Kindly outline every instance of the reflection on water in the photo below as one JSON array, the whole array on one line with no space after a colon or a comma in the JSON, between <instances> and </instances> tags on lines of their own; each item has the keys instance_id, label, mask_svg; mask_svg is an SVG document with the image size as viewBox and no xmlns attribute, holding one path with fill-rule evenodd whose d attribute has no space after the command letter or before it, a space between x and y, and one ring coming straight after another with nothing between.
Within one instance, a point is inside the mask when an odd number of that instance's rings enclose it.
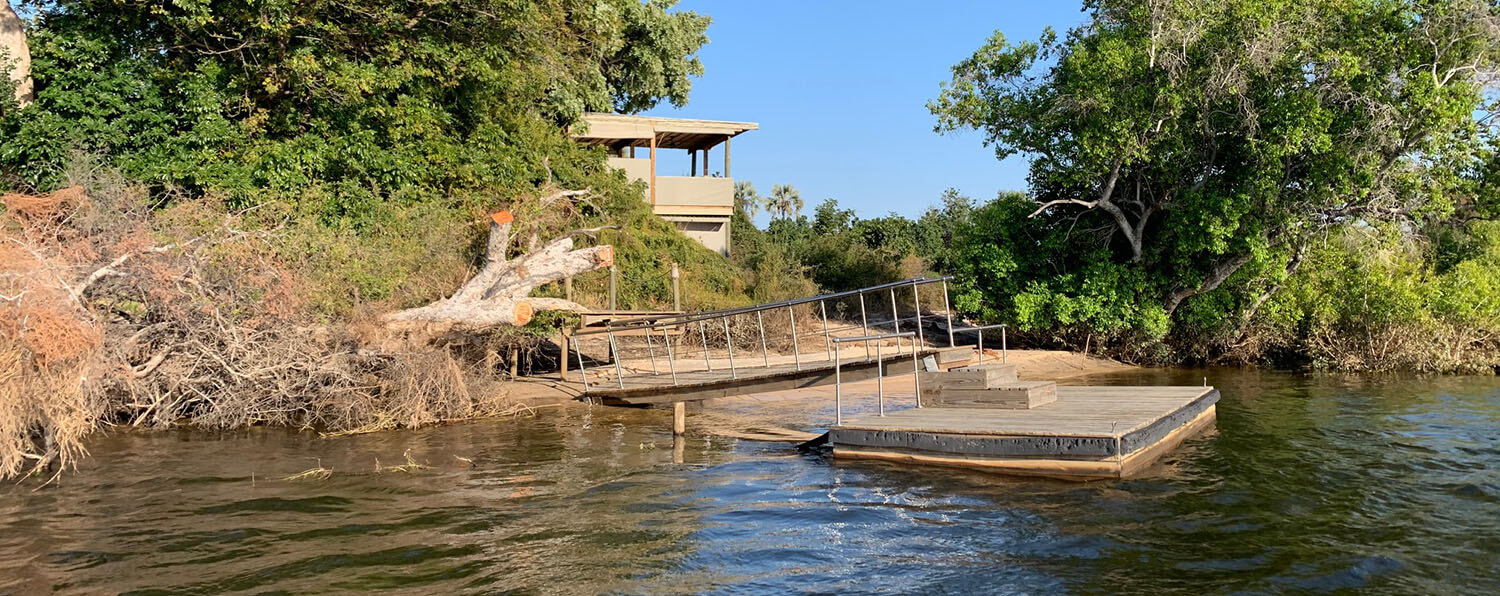
<instances>
[{"instance_id":1,"label":"reflection on water","mask_svg":"<svg viewBox=\"0 0 1500 596\"><path fill-rule=\"evenodd\" d=\"M668 412L577 407L539 417L332 439L266 429L225 435L192 433L118 434L92 443L93 456L56 488L0 487L0 593L188 593L392 590L416 593L909 592L1331 591L1353 589L1409 592L1494 593L1500 583L1500 378L1307 377L1268 372L1207 371L1222 392L1217 430L1189 441L1145 479L1082 485L872 463L850 464L797 454L780 445L691 436L674 464ZM1104 382L1197 384L1204 371L1151 371L1110 376ZM333 470L330 478L289 481L283 478L319 466ZM377 472L377 467L403 463L406 451L426 469Z\"/></svg>"}]
</instances>

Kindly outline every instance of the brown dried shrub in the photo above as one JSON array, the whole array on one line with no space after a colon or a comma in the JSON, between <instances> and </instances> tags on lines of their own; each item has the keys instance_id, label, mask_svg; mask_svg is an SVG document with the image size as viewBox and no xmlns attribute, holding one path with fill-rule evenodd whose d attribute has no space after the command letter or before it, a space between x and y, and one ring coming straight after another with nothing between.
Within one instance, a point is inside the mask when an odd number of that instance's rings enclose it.
<instances>
[{"instance_id":1,"label":"brown dried shrub","mask_svg":"<svg viewBox=\"0 0 1500 596\"><path fill-rule=\"evenodd\" d=\"M327 316L313 309L309 296L311 259L290 262L280 241L287 228L278 214L238 214L209 199L152 210L140 188L123 187L104 170L82 171L84 185L40 197L6 194L0 218L0 478L74 464L85 452L83 439L101 425L164 427L185 423L217 429L269 423L340 433L407 427L502 413L509 409L494 363L464 359L463 350L409 344L370 325ZM310 229L299 227L296 246L317 245Z\"/></svg>"}]
</instances>

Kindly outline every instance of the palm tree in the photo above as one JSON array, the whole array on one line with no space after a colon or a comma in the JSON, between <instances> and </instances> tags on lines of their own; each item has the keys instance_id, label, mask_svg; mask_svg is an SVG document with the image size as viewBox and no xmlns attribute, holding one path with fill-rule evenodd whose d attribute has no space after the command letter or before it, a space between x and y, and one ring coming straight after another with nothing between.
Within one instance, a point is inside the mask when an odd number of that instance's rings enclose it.
<instances>
[{"instance_id":1,"label":"palm tree","mask_svg":"<svg viewBox=\"0 0 1500 596\"><path fill-rule=\"evenodd\" d=\"M800 196L800 192L790 185L777 184L773 186L771 196L768 201L770 211L778 214L783 218L790 218L799 213L804 206L804 202Z\"/></svg>"},{"instance_id":2,"label":"palm tree","mask_svg":"<svg viewBox=\"0 0 1500 596\"><path fill-rule=\"evenodd\" d=\"M762 209L769 210L770 206L766 197L761 196L749 181L736 181L734 188L734 204L743 209L747 217L752 218Z\"/></svg>"}]
</instances>

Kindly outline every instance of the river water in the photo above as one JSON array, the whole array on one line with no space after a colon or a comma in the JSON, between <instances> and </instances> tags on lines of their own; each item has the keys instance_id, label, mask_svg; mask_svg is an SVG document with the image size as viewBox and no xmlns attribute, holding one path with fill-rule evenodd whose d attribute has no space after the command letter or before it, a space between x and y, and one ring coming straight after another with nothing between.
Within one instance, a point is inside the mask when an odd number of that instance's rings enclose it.
<instances>
[{"instance_id":1,"label":"river water","mask_svg":"<svg viewBox=\"0 0 1500 596\"><path fill-rule=\"evenodd\" d=\"M8 484L0 488L0 593L294 593L384 590L405 593L865 593L1385 592L1458 594L1500 593L1500 378L1309 376L1261 371L1136 371L1096 380L1103 383L1200 384L1204 375L1222 390L1217 429L1189 441L1142 479L1084 484L1009 478L974 472L833 461L770 444L694 435L674 454L668 412L576 407L548 410L535 417L330 439L288 431L115 433L91 442L92 456L50 488ZM285 479L316 466L332 471L327 478ZM424 468L397 469L407 454Z\"/></svg>"}]
</instances>

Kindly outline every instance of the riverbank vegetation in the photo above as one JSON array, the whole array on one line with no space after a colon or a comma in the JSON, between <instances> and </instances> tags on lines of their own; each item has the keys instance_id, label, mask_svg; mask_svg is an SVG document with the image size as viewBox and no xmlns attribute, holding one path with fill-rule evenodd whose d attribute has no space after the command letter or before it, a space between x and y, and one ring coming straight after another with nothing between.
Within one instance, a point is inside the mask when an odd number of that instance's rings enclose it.
<instances>
[{"instance_id":1,"label":"riverbank vegetation","mask_svg":"<svg viewBox=\"0 0 1500 596\"><path fill-rule=\"evenodd\" d=\"M953 69L953 77L929 105L940 132L977 129L1000 158L1021 156L1030 162L1030 188L978 203L951 192L917 221L897 216L860 220L829 200L807 217L777 211L764 232L739 235L737 249L753 265L789 263L825 289L848 289L927 270L956 276L955 306L984 322L1008 322L1018 342L1094 352L1144 363L1257 363L1354 371L1491 372L1500 367L1500 280L1496 215L1500 213L1500 158L1496 122L1500 11L1492 2L1183 2L1103 0L1084 3L1092 18L1073 31L1015 44L998 33Z\"/></svg>"},{"instance_id":2,"label":"riverbank vegetation","mask_svg":"<svg viewBox=\"0 0 1500 596\"><path fill-rule=\"evenodd\" d=\"M686 308L705 309L848 289L924 274L954 274L954 307L975 321L1009 323L1015 340L1149 363L1259 363L1345 370L1494 371L1500 364L1500 162L1494 116L1500 16L1491 2L1090 0L1088 23L1018 44L997 34L958 65L929 107L940 131L978 130L999 156L1030 160L1029 189L977 201L950 190L920 217L861 218L831 198L811 207L792 185L776 184L764 198L748 183L736 188L732 260L704 249L653 214L636 186L566 134L584 111L632 112L687 101L709 19L660 0L517 2L483 0L411 5L380 2L65 1L27 3L32 92L24 109L9 88L0 94L0 478L77 460L86 435L103 423L137 426L283 424L347 433L505 412L504 381L512 371L556 370L555 337L577 317L545 312L525 325L457 335L395 333L380 316L447 297L484 264L490 214L508 210L522 230L507 254L583 228L582 245L611 245L621 308L661 308L672 304L671 270L678 265ZM574 279L573 300L603 306L606 274ZM534 295L561 299L567 290L550 283ZM560 189L587 189L562 201L542 201ZM772 216L763 230L751 223L760 210Z\"/></svg>"},{"instance_id":3,"label":"riverbank vegetation","mask_svg":"<svg viewBox=\"0 0 1500 596\"><path fill-rule=\"evenodd\" d=\"M659 1L501 3L487 0L411 5L370 2L275 2L253 6L215 1L125 4L91 0L31 4L28 31L35 100L23 110L8 88L0 94L0 188L7 192L0 218L0 311L0 478L77 460L84 436L100 424L154 426L187 423L220 429L248 424L284 424L341 432L405 426L498 413L509 407L499 382L513 371L557 370L556 333L572 323L566 313L541 313L524 327L441 335L396 333L380 324L380 315L447 297L483 262L490 213L504 208L516 218L517 234L549 239L579 229L601 229L576 241L610 246L622 279L621 308L670 305L669 270L678 263L690 305L710 308L748 301L738 269L653 215L635 186L604 166L603 155L570 142L565 131L584 111L639 111L662 102L686 103L709 19ZM577 278L574 299L601 305L607 275ZM538 201L560 188L588 190L559 203ZM536 294L561 298L565 289L553 283ZM507 251L514 256L530 247L522 236Z\"/></svg>"}]
</instances>

